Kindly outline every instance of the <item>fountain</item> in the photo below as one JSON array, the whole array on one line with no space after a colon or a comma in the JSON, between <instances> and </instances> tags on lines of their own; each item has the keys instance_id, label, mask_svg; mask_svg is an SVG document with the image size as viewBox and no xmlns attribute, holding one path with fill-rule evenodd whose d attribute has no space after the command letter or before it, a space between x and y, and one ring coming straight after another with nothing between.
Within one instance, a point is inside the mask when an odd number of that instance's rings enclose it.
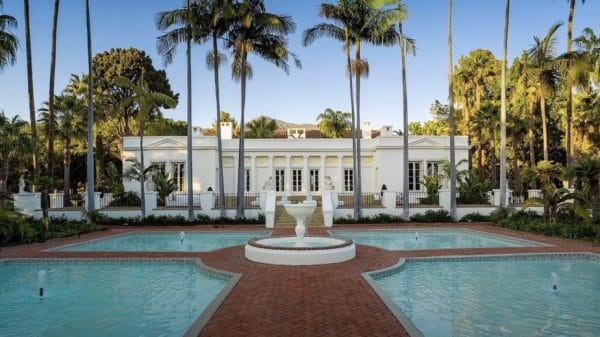
<instances>
[{"instance_id":1,"label":"fountain","mask_svg":"<svg viewBox=\"0 0 600 337\"><path fill-rule=\"evenodd\" d=\"M43 299L45 285L47 281L47 274L46 270L42 270L44 269L38 271L38 282L39 296L40 300Z\"/></svg>"},{"instance_id":2,"label":"fountain","mask_svg":"<svg viewBox=\"0 0 600 337\"><path fill-rule=\"evenodd\" d=\"M415 241L418 241L419 239L419 237L418 232L415 232Z\"/></svg>"},{"instance_id":3,"label":"fountain","mask_svg":"<svg viewBox=\"0 0 600 337\"><path fill-rule=\"evenodd\" d=\"M558 286L558 277L557 273L553 272L551 275L552 281L552 286L553 290L557 290Z\"/></svg>"},{"instance_id":4,"label":"fountain","mask_svg":"<svg viewBox=\"0 0 600 337\"><path fill-rule=\"evenodd\" d=\"M182 231L179 233L180 242L182 245L185 238L186 234Z\"/></svg>"},{"instance_id":5,"label":"fountain","mask_svg":"<svg viewBox=\"0 0 600 337\"><path fill-rule=\"evenodd\" d=\"M317 205L316 201L311 200L307 200L301 203L295 204L288 203L284 205L286 212L296 220L295 232L296 236L280 237L250 240L245 247L245 256L250 260L263 263L285 265L313 265L343 262L354 258L356 254L356 249L354 243L350 240L346 240L328 237L323 237L311 236L305 237L306 229L305 222L312 215L315 210Z\"/></svg>"}]
</instances>

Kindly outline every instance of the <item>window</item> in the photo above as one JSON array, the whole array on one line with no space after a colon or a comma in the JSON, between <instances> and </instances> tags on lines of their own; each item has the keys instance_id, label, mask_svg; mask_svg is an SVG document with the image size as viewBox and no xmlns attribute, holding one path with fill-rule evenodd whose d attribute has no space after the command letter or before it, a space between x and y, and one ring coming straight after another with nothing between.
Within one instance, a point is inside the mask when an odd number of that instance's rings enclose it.
<instances>
[{"instance_id":1,"label":"window","mask_svg":"<svg viewBox=\"0 0 600 337\"><path fill-rule=\"evenodd\" d=\"M275 184L276 192L281 192L285 191L285 170L283 169L276 169L275 172Z\"/></svg>"},{"instance_id":2,"label":"window","mask_svg":"<svg viewBox=\"0 0 600 337\"><path fill-rule=\"evenodd\" d=\"M413 191L417 191L421 190L421 183L420 185L421 177L421 172L420 168L421 162L409 162L409 190Z\"/></svg>"},{"instance_id":3,"label":"window","mask_svg":"<svg viewBox=\"0 0 600 337\"><path fill-rule=\"evenodd\" d=\"M426 165L427 165L426 175L429 176L435 175L440 173L441 171L441 167L438 162L434 162L428 161Z\"/></svg>"},{"instance_id":4,"label":"window","mask_svg":"<svg viewBox=\"0 0 600 337\"><path fill-rule=\"evenodd\" d=\"M353 190L354 184L353 169L344 169L344 191L348 192L352 192Z\"/></svg>"},{"instance_id":5,"label":"window","mask_svg":"<svg viewBox=\"0 0 600 337\"><path fill-rule=\"evenodd\" d=\"M245 190L246 192L250 192L250 182L251 184L250 177L250 169L245 169Z\"/></svg>"},{"instance_id":6,"label":"window","mask_svg":"<svg viewBox=\"0 0 600 337\"><path fill-rule=\"evenodd\" d=\"M319 170L317 169L312 169L308 172L310 172L310 191L313 192L318 192L319 190Z\"/></svg>"},{"instance_id":7,"label":"window","mask_svg":"<svg viewBox=\"0 0 600 337\"><path fill-rule=\"evenodd\" d=\"M156 167L156 172L159 173L159 172L164 175L165 173L166 175L166 163L164 162L153 162L150 164Z\"/></svg>"},{"instance_id":8,"label":"window","mask_svg":"<svg viewBox=\"0 0 600 337\"><path fill-rule=\"evenodd\" d=\"M176 191L182 192L184 189L185 163L181 162L174 162L171 164L172 172L172 176L176 186Z\"/></svg>"},{"instance_id":9,"label":"window","mask_svg":"<svg viewBox=\"0 0 600 337\"><path fill-rule=\"evenodd\" d=\"M302 170L300 169L293 169L292 172L292 191L294 192L298 192L302 191Z\"/></svg>"}]
</instances>

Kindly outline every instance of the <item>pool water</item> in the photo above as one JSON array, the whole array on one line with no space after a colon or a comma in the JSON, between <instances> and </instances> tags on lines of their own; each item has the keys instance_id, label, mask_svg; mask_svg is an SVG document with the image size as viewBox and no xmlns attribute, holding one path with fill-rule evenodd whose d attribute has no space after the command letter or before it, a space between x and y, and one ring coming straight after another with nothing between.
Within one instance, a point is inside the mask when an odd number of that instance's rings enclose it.
<instances>
[{"instance_id":1,"label":"pool water","mask_svg":"<svg viewBox=\"0 0 600 337\"><path fill-rule=\"evenodd\" d=\"M113 236L97 240L59 247L52 250L69 251L115 251L136 252L140 251L167 252L206 252L234 246L246 244L252 238L269 236L269 232L186 232L182 242L180 238L180 232L136 232Z\"/></svg>"},{"instance_id":2,"label":"pool water","mask_svg":"<svg viewBox=\"0 0 600 337\"><path fill-rule=\"evenodd\" d=\"M228 282L227 278L205 272L191 260L159 260L150 262L119 260L82 261L78 260L28 260L24 262L5 261L0 263L0 336L6 337L37 336L51 337L78 336L106 336L117 337L142 336L146 337L153 336L181 337ZM44 297L41 301L38 296L37 274L40 269L48 271Z\"/></svg>"},{"instance_id":3,"label":"pool water","mask_svg":"<svg viewBox=\"0 0 600 337\"><path fill-rule=\"evenodd\" d=\"M514 258L472 258L407 260L397 271L390 274L374 277L376 282L400 309L405 316L427 337L458 336L580 336L600 336L600 260L597 255L583 255L579 257L564 257L554 258L546 256ZM553 291L552 272L558 274L558 289Z\"/></svg>"},{"instance_id":4,"label":"pool water","mask_svg":"<svg viewBox=\"0 0 600 337\"><path fill-rule=\"evenodd\" d=\"M334 237L341 237L350 239L357 244L369 245L388 250L421 250L463 248L504 247L515 247L542 246L539 243L496 235L468 229L434 229L406 230L373 230L351 231L340 230L338 231L330 231Z\"/></svg>"},{"instance_id":5,"label":"pool water","mask_svg":"<svg viewBox=\"0 0 600 337\"><path fill-rule=\"evenodd\" d=\"M318 247L328 247L332 246L332 244L328 242L305 241L303 247L315 248ZM285 242L279 242L269 243L269 246L281 247L290 248L295 247L296 242L294 241L287 241Z\"/></svg>"}]
</instances>

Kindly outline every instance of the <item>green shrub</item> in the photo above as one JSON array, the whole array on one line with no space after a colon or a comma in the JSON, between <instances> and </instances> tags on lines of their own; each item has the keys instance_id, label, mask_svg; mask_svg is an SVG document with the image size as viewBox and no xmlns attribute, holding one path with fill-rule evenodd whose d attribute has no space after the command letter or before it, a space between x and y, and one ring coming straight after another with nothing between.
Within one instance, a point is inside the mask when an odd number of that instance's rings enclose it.
<instances>
[{"instance_id":1,"label":"green shrub","mask_svg":"<svg viewBox=\"0 0 600 337\"><path fill-rule=\"evenodd\" d=\"M490 221L490 216L483 215L477 212L478 213L471 213L467 214L460 219L461 222L486 222Z\"/></svg>"},{"instance_id":2,"label":"green shrub","mask_svg":"<svg viewBox=\"0 0 600 337\"><path fill-rule=\"evenodd\" d=\"M499 207L489 214L489 220L493 222L497 222L503 219L505 219L509 218L513 215L514 211L512 208L507 207L501 208L503 207Z\"/></svg>"},{"instance_id":3,"label":"green shrub","mask_svg":"<svg viewBox=\"0 0 600 337\"><path fill-rule=\"evenodd\" d=\"M334 224L381 224L396 223L400 223L405 222L403 218L399 216L396 216L383 213L380 213L376 215L371 217L363 217L356 219L350 216L342 217L334 219Z\"/></svg>"},{"instance_id":4,"label":"green shrub","mask_svg":"<svg viewBox=\"0 0 600 337\"><path fill-rule=\"evenodd\" d=\"M234 225L255 224L265 224L265 218L263 214L259 214L256 218L243 218L239 219L226 217L227 218L217 218L213 219L203 214L199 214L194 220L189 221L184 216L178 215L174 216L168 215L159 216L151 215L143 219L141 217L127 218L104 218L101 223L102 225L133 226L169 226L192 225L204 225L211 224L215 225L222 224Z\"/></svg>"},{"instance_id":5,"label":"green shrub","mask_svg":"<svg viewBox=\"0 0 600 337\"><path fill-rule=\"evenodd\" d=\"M13 242L20 242L29 243L37 240L38 234L34 225L28 218L18 213L8 209L0 209L0 245L4 245Z\"/></svg>"},{"instance_id":6,"label":"green shrub","mask_svg":"<svg viewBox=\"0 0 600 337\"><path fill-rule=\"evenodd\" d=\"M420 213L414 215L410 217L410 221L415 222L429 223L444 222L452 222L449 212L445 210L440 210L436 211L432 210L429 210L422 214Z\"/></svg>"},{"instance_id":7,"label":"green shrub","mask_svg":"<svg viewBox=\"0 0 600 337\"><path fill-rule=\"evenodd\" d=\"M127 191L129 192L125 192L113 194L113 200L109 203L109 207L141 207L141 200L137 192Z\"/></svg>"},{"instance_id":8,"label":"green shrub","mask_svg":"<svg viewBox=\"0 0 600 337\"><path fill-rule=\"evenodd\" d=\"M591 239L595 238L599 230L598 226L589 222L578 222L575 218L567 219L559 219L555 222L546 221L542 216L525 212L518 212L509 218L505 218L498 221L497 225L501 227L520 231L524 231L551 236L557 236L572 239Z\"/></svg>"}]
</instances>

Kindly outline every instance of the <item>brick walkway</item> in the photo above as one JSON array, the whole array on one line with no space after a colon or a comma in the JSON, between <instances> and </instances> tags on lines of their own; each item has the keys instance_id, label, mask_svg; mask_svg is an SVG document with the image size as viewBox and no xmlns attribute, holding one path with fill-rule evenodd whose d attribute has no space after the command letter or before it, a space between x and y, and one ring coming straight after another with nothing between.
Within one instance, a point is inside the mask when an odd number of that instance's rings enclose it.
<instances>
[{"instance_id":1,"label":"brick walkway","mask_svg":"<svg viewBox=\"0 0 600 337\"><path fill-rule=\"evenodd\" d=\"M105 231L87 234L79 238L62 239L44 243L3 248L0 252L0 258L19 257L188 257L200 257L205 264L216 268L244 274L240 280L204 329L201 336L408 336L404 329L362 277L361 273L383 268L394 264L402 257L539 252L589 252L600 253L600 245L512 231L483 224L455 225L425 225L403 224L391 226L368 226L368 228L408 228L443 227L468 228L542 242L552 245L545 247L454 249L430 251L411 251L393 252L367 246L357 246L357 258L347 262L333 265L295 267L291 266L275 266L251 262L245 259L242 246L228 248L208 253L123 253L43 252L42 250L57 246L131 231L148 230L178 231L183 230L265 230L257 226L233 226L217 228L213 226L181 227L153 227L133 228L115 227ZM309 234L326 235L325 230L309 228ZM274 234L292 234L292 229L277 229ZM364 228L367 226L344 226L335 228Z\"/></svg>"}]
</instances>

